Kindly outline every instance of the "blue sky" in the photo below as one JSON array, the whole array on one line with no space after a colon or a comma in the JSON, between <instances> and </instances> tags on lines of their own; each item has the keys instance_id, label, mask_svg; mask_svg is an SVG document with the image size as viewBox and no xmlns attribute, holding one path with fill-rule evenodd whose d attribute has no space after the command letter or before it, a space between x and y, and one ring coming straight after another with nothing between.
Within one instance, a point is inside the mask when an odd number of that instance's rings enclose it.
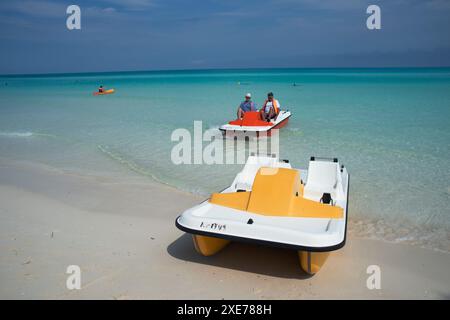
<instances>
[{"instance_id":1,"label":"blue sky","mask_svg":"<svg viewBox=\"0 0 450 320\"><path fill-rule=\"evenodd\" d=\"M169 69L282 67L392 67L415 66L450 66L450 1L446 0L269 0L208 0L94 0L90 1L32 0L0 1L0 74L142 70ZM82 13L82 30L70 31L66 28L66 7L71 4L80 5ZM371 31L366 28L366 9L370 3L381 6L382 30Z\"/></svg>"}]
</instances>

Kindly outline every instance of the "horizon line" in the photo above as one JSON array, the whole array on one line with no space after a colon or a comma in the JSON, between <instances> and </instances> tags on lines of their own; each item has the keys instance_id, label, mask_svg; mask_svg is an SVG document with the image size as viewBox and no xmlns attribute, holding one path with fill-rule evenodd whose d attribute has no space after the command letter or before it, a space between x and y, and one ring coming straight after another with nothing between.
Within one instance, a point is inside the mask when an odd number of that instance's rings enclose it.
<instances>
[{"instance_id":1,"label":"horizon line","mask_svg":"<svg viewBox=\"0 0 450 320\"><path fill-rule=\"evenodd\" d=\"M173 69L159 69L137 70L124 70L102 71L65 72L34 73L18 73L0 74L0 77L42 76L52 76L75 75L105 74L118 73L147 73L170 72L200 71L234 71L247 70L251 71L262 70L301 70L324 69L341 69L364 70L408 69L450 69L450 65L448 66L419 66L377 67L259 67L237 68L228 68L224 67L212 68L202 68L194 69L196 68Z\"/></svg>"}]
</instances>

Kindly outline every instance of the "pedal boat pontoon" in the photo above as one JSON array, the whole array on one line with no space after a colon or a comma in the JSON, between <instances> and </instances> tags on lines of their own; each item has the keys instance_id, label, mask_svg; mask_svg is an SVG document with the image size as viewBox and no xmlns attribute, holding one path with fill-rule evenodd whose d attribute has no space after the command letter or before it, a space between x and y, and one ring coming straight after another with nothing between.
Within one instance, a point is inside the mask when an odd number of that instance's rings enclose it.
<instances>
[{"instance_id":1,"label":"pedal boat pontoon","mask_svg":"<svg viewBox=\"0 0 450 320\"><path fill-rule=\"evenodd\" d=\"M221 250L231 241L251 242L264 245L287 248L298 251L301 268L309 274L316 274L325 262L330 252L342 248L346 240L347 213L349 186L349 175L346 168L340 165L338 159L310 158L308 171L291 168L289 161L267 156L250 156L243 169L236 177L231 186L219 193L213 193L209 199L182 213L176 220L176 226L181 230L193 235L195 249L204 256L210 256Z\"/></svg>"},{"instance_id":2,"label":"pedal boat pontoon","mask_svg":"<svg viewBox=\"0 0 450 320\"><path fill-rule=\"evenodd\" d=\"M275 119L273 119L268 122L262 120L261 115L259 111L253 111L245 112L243 118L231 121L227 124L223 125L219 128L224 135L228 133L235 134L241 134L243 133L254 134L258 136L262 133L270 137L272 129L279 129L285 126L288 122L289 118L291 115L290 111L281 110Z\"/></svg>"}]
</instances>

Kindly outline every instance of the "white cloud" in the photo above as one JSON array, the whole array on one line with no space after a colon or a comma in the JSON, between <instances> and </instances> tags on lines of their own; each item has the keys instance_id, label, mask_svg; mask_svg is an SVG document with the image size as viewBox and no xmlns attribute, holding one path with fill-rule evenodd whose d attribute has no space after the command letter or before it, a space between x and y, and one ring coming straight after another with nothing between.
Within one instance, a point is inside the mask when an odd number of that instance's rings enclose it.
<instances>
[{"instance_id":1,"label":"white cloud","mask_svg":"<svg viewBox=\"0 0 450 320\"><path fill-rule=\"evenodd\" d=\"M108 7L101 10L104 12L111 13L116 12L116 9L111 7Z\"/></svg>"},{"instance_id":2,"label":"white cloud","mask_svg":"<svg viewBox=\"0 0 450 320\"><path fill-rule=\"evenodd\" d=\"M119 6L127 10L143 10L147 9L156 5L154 0L102 0L103 2L111 4L117 6Z\"/></svg>"},{"instance_id":3,"label":"white cloud","mask_svg":"<svg viewBox=\"0 0 450 320\"><path fill-rule=\"evenodd\" d=\"M364 7L365 4L371 1L366 0L308 0L273 0L273 4L286 4L290 6L296 5L299 9L303 7L321 10L331 10L335 11L348 10Z\"/></svg>"},{"instance_id":4,"label":"white cloud","mask_svg":"<svg viewBox=\"0 0 450 320\"><path fill-rule=\"evenodd\" d=\"M101 17L107 17L109 18L114 15L115 16L119 15L119 14L116 9L117 8L109 7L104 8L98 7L82 7L81 9L84 16L88 17L92 17L96 18Z\"/></svg>"}]
</instances>

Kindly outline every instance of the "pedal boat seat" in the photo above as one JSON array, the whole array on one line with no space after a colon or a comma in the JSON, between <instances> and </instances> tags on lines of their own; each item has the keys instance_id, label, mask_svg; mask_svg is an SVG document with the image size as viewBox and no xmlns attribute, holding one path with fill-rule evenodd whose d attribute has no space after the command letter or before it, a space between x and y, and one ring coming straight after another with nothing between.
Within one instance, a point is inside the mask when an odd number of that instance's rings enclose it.
<instances>
[{"instance_id":1,"label":"pedal boat seat","mask_svg":"<svg viewBox=\"0 0 450 320\"><path fill-rule=\"evenodd\" d=\"M339 207L310 200L303 197L303 187L298 170L286 168L261 167L256 174L252 188L252 191L227 193L213 193L209 201L210 203L243 211L269 216L313 218L319 218L338 219L343 217L343 209Z\"/></svg>"},{"instance_id":2,"label":"pedal boat seat","mask_svg":"<svg viewBox=\"0 0 450 320\"><path fill-rule=\"evenodd\" d=\"M229 122L230 125L249 126L268 126L272 125L272 124L262 120L260 113L261 112L255 111L247 111L249 112L245 112L242 119L237 119Z\"/></svg>"}]
</instances>

